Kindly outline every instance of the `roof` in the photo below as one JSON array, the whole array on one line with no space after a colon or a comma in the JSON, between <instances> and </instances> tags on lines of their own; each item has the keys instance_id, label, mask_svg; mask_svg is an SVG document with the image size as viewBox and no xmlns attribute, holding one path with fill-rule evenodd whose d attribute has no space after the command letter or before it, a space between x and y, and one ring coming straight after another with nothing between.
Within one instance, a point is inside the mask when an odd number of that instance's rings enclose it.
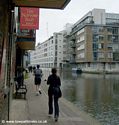
<instances>
[{"instance_id":1,"label":"roof","mask_svg":"<svg viewBox=\"0 0 119 125\"><path fill-rule=\"evenodd\" d=\"M15 6L22 7L35 7L42 8L57 9L64 9L71 0L12 0L12 1Z\"/></svg>"}]
</instances>

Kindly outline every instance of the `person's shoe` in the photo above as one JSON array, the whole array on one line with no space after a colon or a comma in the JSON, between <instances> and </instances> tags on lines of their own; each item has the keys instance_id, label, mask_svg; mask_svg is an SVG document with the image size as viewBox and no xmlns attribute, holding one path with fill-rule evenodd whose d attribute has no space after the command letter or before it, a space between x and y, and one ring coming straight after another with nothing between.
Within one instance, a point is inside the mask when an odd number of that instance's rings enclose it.
<instances>
[{"instance_id":1,"label":"person's shoe","mask_svg":"<svg viewBox=\"0 0 119 125\"><path fill-rule=\"evenodd\" d=\"M55 122L59 121L58 120L58 117L56 115L55 117Z\"/></svg>"},{"instance_id":2,"label":"person's shoe","mask_svg":"<svg viewBox=\"0 0 119 125\"><path fill-rule=\"evenodd\" d=\"M40 90L39 89L39 93L42 94Z\"/></svg>"}]
</instances>

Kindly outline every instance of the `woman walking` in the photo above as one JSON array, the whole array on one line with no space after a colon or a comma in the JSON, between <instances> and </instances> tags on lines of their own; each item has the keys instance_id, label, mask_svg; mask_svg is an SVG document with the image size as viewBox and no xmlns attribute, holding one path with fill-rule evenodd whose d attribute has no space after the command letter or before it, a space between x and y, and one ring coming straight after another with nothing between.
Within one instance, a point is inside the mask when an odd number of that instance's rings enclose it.
<instances>
[{"instance_id":1,"label":"woman walking","mask_svg":"<svg viewBox=\"0 0 119 125\"><path fill-rule=\"evenodd\" d=\"M49 101L48 103L49 107L49 115L52 115L53 113L53 100L54 102L54 115L55 121L58 121L59 113L59 107L58 100L60 96L61 98L61 93L60 89L61 83L59 76L57 76L56 72L57 74L57 72L56 68L53 68L51 72L53 73L48 77L47 85L48 83L49 87L48 91Z\"/></svg>"}]
</instances>

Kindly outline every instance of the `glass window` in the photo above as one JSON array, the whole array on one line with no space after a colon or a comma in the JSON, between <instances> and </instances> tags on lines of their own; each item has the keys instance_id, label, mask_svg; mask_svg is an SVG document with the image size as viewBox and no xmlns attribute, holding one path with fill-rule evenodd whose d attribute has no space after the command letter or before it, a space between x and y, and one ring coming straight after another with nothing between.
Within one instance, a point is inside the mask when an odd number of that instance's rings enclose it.
<instances>
[{"instance_id":1,"label":"glass window","mask_svg":"<svg viewBox=\"0 0 119 125\"><path fill-rule=\"evenodd\" d=\"M100 52L99 54L98 52L98 58L104 58L104 53Z\"/></svg>"},{"instance_id":2,"label":"glass window","mask_svg":"<svg viewBox=\"0 0 119 125\"><path fill-rule=\"evenodd\" d=\"M93 43L93 50L97 50L98 48L98 44L97 43Z\"/></svg>"},{"instance_id":3,"label":"glass window","mask_svg":"<svg viewBox=\"0 0 119 125\"><path fill-rule=\"evenodd\" d=\"M113 34L118 34L118 28L113 28L112 31Z\"/></svg>"},{"instance_id":4,"label":"glass window","mask_svg":"<svg viewBox=\"0 0 119 125\"><path fill-rule=\"evenodd\" d=\"M99 41L103 41L104 40L104 36L102 35L99 36Z\"/></svg>"},{"instance_id":5,"label":"glass window","mask_svg":"<svg viewBox=\"0 0 119 125\"><path fill-rule=\"evenodd\" d=\"M108 35L108 39L107 37L108 41L112 41L112 35Z\"/></svg>"},{"instance_id":6,"label":"glass window","mask_svg":"<svg viewBox=\"0 0 119 125\"><path fill-rule=\"evenodd\" d=\"M109 27L107 29L108 32L112 33L112 29L113 28Z\"/></svg>"},{"instance_id":7,"label":"glass window","mask_svg":"<svg viewBox=\"0 0 119 125\"><path fill-rule=\"evenodd\" d=\"M93 53L94 58L95 62L97 59L98 53L96 52Z\"/></svg>"}]
</instances>

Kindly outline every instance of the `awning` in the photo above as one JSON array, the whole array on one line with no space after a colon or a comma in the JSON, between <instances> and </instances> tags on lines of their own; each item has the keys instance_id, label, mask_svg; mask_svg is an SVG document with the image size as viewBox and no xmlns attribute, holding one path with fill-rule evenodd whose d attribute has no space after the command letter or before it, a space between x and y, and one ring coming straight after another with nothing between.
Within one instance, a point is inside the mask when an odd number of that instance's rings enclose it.
<instances>
[{"instance_id":1,"label":"awning","mask_svg":"<svg viewBox=\"0 0 119 125\"><path fill-rule=\"evenodd\" d=\"M64 9L70 1L71 0L12 0L13 4L15 4L15 6L22 7L33 7L44 8L59 9Z\"/></svg>"}]
</instances>

